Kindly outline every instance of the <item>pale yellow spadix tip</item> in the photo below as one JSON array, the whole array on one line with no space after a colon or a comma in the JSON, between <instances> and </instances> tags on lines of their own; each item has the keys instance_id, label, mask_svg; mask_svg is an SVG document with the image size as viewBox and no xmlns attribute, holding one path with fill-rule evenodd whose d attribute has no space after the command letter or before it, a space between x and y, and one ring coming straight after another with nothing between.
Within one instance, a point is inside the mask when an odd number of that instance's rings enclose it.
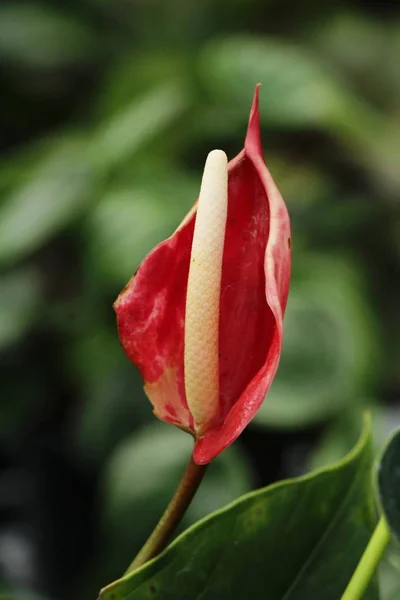
<instances>
[{"instance_id":1,"label":"pale yellow spadix tip","mask_svg":"<svg viewBox=\"0 0 400 600\"><path fill-rule=\"evenodd\" d=\"M219 316L222 263L227 215L228 193L228 179L227 156L222 150L213 150L207 157L203 175L198 203L191 253L186 303L184 349L185 390L189 408L195 422L196 432L200 434L213 422L219 411Z\"/></svg>"}]
</instances>

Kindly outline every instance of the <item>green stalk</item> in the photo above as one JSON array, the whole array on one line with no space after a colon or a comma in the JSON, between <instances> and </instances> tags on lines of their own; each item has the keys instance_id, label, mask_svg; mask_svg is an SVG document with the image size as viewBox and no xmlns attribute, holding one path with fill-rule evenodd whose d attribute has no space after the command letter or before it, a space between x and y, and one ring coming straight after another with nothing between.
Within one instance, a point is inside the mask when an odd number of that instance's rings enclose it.
<instances>
[{"instance_id":1,"label":"green stalk","mask_svg":"<svg viewBox=\"0 0 400 600\"><path fill-rule=\"evenodd\" d=\"M341 599L342 600L357 600L361 599L379 563L386 548L391 540L391 534L388 525L384 516L382 515L376 527L365 551L361 558L359 563Z\"/></svg>"},{"instance_id":2,"label":"green stalk","mask_svg":"<svg viewBox=\"0 0 400 600\"><path fill-rule=\"evenodd\" d=\"M168 542L171 536L180 522L196 492L203 478L206 471L207 465L197 465L191 456L180 482L169 504L149 538L138 554L127 569L125 575L129 574L159 554Z\"/></svg>"}]
</instances>

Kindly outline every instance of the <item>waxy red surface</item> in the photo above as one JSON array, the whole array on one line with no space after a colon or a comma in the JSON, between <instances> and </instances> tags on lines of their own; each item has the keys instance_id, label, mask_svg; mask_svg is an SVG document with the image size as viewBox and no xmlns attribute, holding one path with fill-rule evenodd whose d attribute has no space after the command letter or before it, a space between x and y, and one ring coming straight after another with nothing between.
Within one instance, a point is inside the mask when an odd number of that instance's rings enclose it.
<instances>
[{"instance_id":1,"label":"waxy red surface","mask_svg":"<svg viewBox=\"0 0 400 600\"><path fill-rule=\"evenodd\" d=\"M184 346L185 304L191 247L196 211L196 204L174 234L160 244L145 258L138 271L118 298L115 304L120 341L130 360L138 367L145 382L145 390L154 408L154 413L161 419L190 431L195 435L194 459L197 464L207 464L236 439L254 416L264 399L276 373L282 346L283 317L289 289L291 262L289 217L283 200L264 162L260 137L258 98L259 90L257 85L255 93L243 150L228 165L228 215L223 257L220 304L219 345L219 374L220 396L215 418L202 435L197 436L185 396L184 375Z\"/></svg>"}]
</instances>

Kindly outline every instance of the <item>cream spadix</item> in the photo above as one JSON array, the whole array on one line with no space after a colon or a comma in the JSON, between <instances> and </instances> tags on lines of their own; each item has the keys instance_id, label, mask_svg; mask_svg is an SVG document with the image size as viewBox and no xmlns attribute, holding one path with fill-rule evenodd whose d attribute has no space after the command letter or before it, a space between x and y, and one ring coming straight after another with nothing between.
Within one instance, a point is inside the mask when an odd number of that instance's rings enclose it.
<instances>
[{"instance_id":1,"label":"cream spadix","mask_svg":"<svg viewBox=\"0 0 400 600\"><path fill-rule=\"evenodd\" d=\"M204 170L198 202L190 260L186 301L184 343L184 372L185 388L188 405L199 433L213 422L219 411L219 318L222 263L227 215L228 192L227 187L228 180L227 157L222 150L214 150L208 154Z\"/></svg>"}]
</instances>

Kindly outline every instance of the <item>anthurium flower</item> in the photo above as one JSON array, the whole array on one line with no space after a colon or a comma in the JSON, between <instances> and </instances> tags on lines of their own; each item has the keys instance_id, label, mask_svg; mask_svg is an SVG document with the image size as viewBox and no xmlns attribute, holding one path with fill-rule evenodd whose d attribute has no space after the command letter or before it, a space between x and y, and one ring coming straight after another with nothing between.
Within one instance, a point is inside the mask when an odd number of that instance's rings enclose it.
<instances>
[{"instance_id":1,"label":"anthurium flower","mask_svg":"<svg viewBox=\"0 0 400 600\"><path fill-rule=\"evenodd\" d=\"M288 294L291 264L289 216L283 200L264 162L260 136L258 96L260 90L257 85L243 149L229 164L221 150L211 151L206 164L199 199L174 233L150 252L115 303L120 341L130 360L138 366L145 383L144 387L157 417L192 433L195 438L194 459L197 464L207 464L235 440L257 412L269 389L278 367L282 343L283 318Z\"/></svg>"}]
</instances>

